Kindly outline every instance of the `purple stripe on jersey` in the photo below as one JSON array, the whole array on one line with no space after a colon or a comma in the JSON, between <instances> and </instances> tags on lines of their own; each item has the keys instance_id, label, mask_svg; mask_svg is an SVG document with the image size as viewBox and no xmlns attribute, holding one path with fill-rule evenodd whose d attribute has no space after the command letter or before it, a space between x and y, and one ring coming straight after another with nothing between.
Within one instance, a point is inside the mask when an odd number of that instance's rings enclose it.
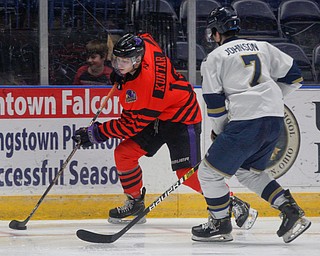
<instances>
[{"instance_id":1,"label":"purple stripe on jersey","mask_svg":"<svg viewBox=\"0 0 320 256\"><path fill-rule=\"evenodd\" d=\"M197 143L196 136L195 132L194 125L188 125L189 142L190 150L190 161L192 166L195 166L197 163Z\"/></svg>"}]
</instances>

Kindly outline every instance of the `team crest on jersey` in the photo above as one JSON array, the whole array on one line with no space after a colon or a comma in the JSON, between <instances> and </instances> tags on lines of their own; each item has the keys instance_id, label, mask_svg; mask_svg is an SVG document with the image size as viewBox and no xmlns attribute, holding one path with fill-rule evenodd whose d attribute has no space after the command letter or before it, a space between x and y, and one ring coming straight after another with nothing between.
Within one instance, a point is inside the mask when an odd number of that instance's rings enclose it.
<instances>
[{"instance_id":1,"label":"team crest on jersey","mask_svg":"<svg viewBox=\"0 0 320 256\"><path fill-rule=\"evenodd\" d=\"M126 93L126 97L125 102L127 103L131 103L136 101L137 99L137 97L136 92L130 89L131 90L127 90Z\"/></svg>"},{"instance_id":2,"label":"team crest on jersey","mask_svg":"<svg viewBox=\"0 0 320 256\"><path fill-rule=\"evenodd\" d=\"M297 120L293 114L287 106L285 106L285 110L284 121L285 123L284 128L277 143L267 167L266 171L270 173L272 177L276 179L280 177L286 173L291 167L295 161L299 152L300 144L300 131Z\"/></svg>"}]
</instances>

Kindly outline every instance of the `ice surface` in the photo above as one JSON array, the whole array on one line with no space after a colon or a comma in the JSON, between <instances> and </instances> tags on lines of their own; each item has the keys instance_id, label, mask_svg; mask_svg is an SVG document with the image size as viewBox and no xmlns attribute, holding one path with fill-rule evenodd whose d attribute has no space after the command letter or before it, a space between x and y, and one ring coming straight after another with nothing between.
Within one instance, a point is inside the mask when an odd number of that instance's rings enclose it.
<instances>
[{"instance_id":1,"label":"ice surface","mask_svg":"<svg viewBox=\"0 0 320 256\"><path fill-rule=\"evenodd\" d=\"M260 217L251 230L241 230L234 225L233 235L234 241L223 243L195 242L191 240L191 227L206 222L206 220L193 218L185 219L181 218L159 219L149 218L146 224L136 225L114 243L110 244L97 244L89 243L79 240L75 234L78 229L86 229L105 234L112 234L122 229L124 225L113 225L104 220L83 220L29 221L27 230L12 230L8 227L9 221L0 221L0 256L7 256L52 256L79 256L88 255L93 256L110 255L114 256L139 255L159 255L163 256L174 255L210 255L265 256L269 255L294 256L318 256L320 249L320 218L309 218L312 222L311 226L306 232L291 243L286 244L275 234L281 222L279 218L266 218Z\"/></svg>"}]
</instances>

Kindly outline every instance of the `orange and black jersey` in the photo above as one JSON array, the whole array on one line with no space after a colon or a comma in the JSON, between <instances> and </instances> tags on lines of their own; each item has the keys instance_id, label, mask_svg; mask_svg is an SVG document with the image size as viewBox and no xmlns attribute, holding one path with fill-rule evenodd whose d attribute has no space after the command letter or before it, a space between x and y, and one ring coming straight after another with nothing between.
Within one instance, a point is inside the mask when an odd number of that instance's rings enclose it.
<instances>
[{"instance_id":1,"label":"orange and black jersey","mask_svg":"<svg viewBox=\"0 0 320 256\"><path fill-rule=\"evenodd\" d=\"M102 134L110 138L113 137L126 139L135 135L156 119L187 124L194 124L202 121L201 111L193 87L182 75L175 70L170 61L165 55L159 46L149 34L144 34L139 36L144 39L145 47L145 53L141 65L134 75L127 74L122 89L120 96L120 100L123 110L119 119L115 119L105 122L99 127Z\"/></svg>"}]
</instances>

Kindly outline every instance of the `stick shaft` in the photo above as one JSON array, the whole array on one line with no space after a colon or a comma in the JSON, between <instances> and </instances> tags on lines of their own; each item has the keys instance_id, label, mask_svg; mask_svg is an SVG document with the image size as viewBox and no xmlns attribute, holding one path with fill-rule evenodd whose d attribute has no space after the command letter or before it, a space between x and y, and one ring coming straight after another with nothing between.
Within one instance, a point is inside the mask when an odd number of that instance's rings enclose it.
<instances>
[{"instance_id":1,"label":"stick shaft","mask_svg":"<svg viewBox=\"0 0 320 256\"><path fill-rule=\"evenodd\" d=\"M90 126L94 123L102 111L104 107L105 108L106 105L108 100L110 99L114 92L117 87L117 85L119 84L115 83L112 88L109 92L107 96L106 97L103 102L102 102L100 107L91 121L89 125Z\"/></svg>"},{"instance_id":2,"label":"stick shaft","mask_svg":"<svg viewBox=\"0 0 320 256\"><path fill-rule=\"evenodd\" d=\"M148 214L151 211L160 203L166 198L190 177L194 174L198 167L200 163L194 167L192 168L183 176L175 183L168 189L159 197L152 203L141 213L130 222L130 223L117 233L116 232L117 235L115 236L116 240L122 236L125 233L133 226L142 218Z\"/></svg>"},{"instance_id":3,"label":"stick shaft","mask_svg":"<svg viewBox=\"0 0 320 256\"><path fill-rule=\"evenodd\" d=\"M77 143L75 147L69 155L62 165L60 169L54 178L50 183L50 184L41 197L27 218L23 221L24 225L29 221L36 211L42 202L43 200L62 174L64 170L76 152L80 147L80 143ZM102 102L100 107L91 121L89 125L89 126L93 124L96 120L106 105L107 101L110 99L113 94L113 93L117 86L117 84L114 84L112 88L109 92L104 101Z\"/></svg>"},{"instance_id":4,"label":"stick shaft","mask_svg":"<svg viewBox=\"0 0 320 256\"><path fill-rule=\"evenodd\" d=\"M166 198L182 184L194 174L198 168L198 167L200 163L197 164L197 165L192 168L183 176L152 203L142 212L139 214L130 222L122 229L118 232L111 235L107 235L95 233L90 231L84 230L81 229L77 231L77 235L80 239L88 242L99 243L112 243L119 239L121 237L132 227L141 219L145 216L151 211Z\"/></svg>"}]
</instances>

